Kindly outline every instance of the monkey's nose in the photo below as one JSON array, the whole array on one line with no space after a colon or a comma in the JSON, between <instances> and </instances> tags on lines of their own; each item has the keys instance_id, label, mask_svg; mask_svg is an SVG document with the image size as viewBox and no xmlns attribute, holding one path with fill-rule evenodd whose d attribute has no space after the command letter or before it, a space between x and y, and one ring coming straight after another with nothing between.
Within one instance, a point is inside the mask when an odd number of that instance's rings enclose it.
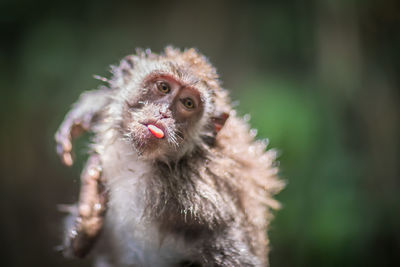
<instances>
[{"instance_id":1,"label":"monkey's nose","mask_svg":"<svg viewBox=\"0 0 400 267\"><path fill-rule=\"evenodd\" d=\"M170 118L170 116L171 118L170 113L167 107L164 107L160 108L159 112L162 117L165 118Z\"/></svg>"}]
</instances>

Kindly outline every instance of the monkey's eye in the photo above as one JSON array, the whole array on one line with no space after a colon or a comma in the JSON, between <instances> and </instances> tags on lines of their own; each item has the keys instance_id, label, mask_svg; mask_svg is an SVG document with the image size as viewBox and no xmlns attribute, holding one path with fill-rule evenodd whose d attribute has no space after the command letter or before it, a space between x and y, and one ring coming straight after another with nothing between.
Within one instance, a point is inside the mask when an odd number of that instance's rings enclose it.
<instances>
[{"instance_id":1,"label":"monkey's eye","mask_svg":"<svg viewBox=\"0 0 400 267\"><path fill-rule=\"evenodd\" d=\"M158 90L164 94L168 94L171 90L170 86L169 84L165 82L159 81L158 83L157 81L157 86Z\"/></svg>"},{"instance_id":2,"label":"monkey's eye","mask_svg":"<svg viewBox=\"0 0 400 267\"><path fill-rule=\"evenodd\" d=\"M195 102L190 98L186 98L182 99L182 102L187 109L194 109L195 107Z\"/></svg>"}]
</instances>

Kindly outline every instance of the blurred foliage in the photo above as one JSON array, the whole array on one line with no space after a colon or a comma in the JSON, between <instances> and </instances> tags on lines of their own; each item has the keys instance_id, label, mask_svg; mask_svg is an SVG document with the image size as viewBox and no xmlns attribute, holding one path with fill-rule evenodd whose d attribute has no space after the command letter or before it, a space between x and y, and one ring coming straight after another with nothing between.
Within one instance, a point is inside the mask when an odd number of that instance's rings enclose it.
<instances>
[{"instance_id":1,"label":"blurred foliage","mask_svg":"<svg viewBox=\"0 0 400 267\"><path fill-rule=\"evenodd\" d=\"M57 212L57 203L73 203L77 198L81 160L71 170L61 166L54 151L53 134L66 112L82 91L97 87L99 82L91 78L92 74L109 76L107 67L138 47L148 47L158 52L168 43L180 47L195 47L210 58L219 71L225 87L231 89L233 100L239 100L238 111L242 114L251 114L252 127L257 128L259 138L269 138L271 147L280 150L281 174L289 185L278 197L283 205L271 226L271 266L399 266L398 254L400 250L399 146L400 24L400 5L398 1L345 0L225 1L186 1L118 2L89 0L73 2L3 0L0 4L2 39L0 46L1 129L0 134L0 209L1 213L0 230L1 266L86 266L90 261L66 260L54 252L53 247L60 243L62 214ZM84 157L87 139L81 139L75 149L80 159Z\"/></svg>"}]
</instances>

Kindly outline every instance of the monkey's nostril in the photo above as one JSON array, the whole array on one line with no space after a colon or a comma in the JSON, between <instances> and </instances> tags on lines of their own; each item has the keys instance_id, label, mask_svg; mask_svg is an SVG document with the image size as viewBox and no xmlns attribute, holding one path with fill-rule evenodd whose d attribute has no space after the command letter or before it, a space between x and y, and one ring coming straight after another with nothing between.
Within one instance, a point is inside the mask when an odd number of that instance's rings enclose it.
<instances>
[{"instance_id":1,"label":"monkey's nostril","mask_svg":"<svg viewBox=\"0 0 400 267\"><path fill-rule=\"evenodd\" d=\"M169 118L171 117L170 115L170 111L169 113L168 109L162 108L159 110L160 115L164 118Z\"/></svg>"},{"instance_id":2,"label":"monkey's nostril","mask_svg":"<svg viewBox=\"0 0 400 267\"><path fill-rule=\"evenodd\" d=\"M169 115L165 113L161 113L162 117L165 118L170 118L170 116Z\"/></svg>"}]
</instances>

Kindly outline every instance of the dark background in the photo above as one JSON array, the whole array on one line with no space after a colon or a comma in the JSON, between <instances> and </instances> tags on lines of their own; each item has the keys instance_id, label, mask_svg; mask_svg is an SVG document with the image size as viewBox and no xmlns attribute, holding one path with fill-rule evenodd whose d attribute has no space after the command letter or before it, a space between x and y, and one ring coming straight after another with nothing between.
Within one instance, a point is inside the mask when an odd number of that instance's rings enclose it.
<instances>
[{"instance_id":1,"label":"dark background","mask_svg":"<svg viewBox=\"0 0 400 267\"><path fill-rule=\"evenodd\" d=\"M101 83L92 78L92 73L109 77L108 68L137 47L149 48L158 53L169 43L179 47L196 47L209 58L219 71L225 87L232 91L232 99L241 101L238 107L240 114L251 113L251 125L258 129L260 138L269 137L271 146L280 149L281 174L288 182L288 186L278 197L284 208L278 212L270 230L272 248L270 259L272 266L399 266L400 244L399 118L400 22L400 1L342 0L209 1L172 1L124 2L92 0L70 1L22 1L0 0L1 39L0 44L0 123L0 266L87 266L90 261L65 260L52 249L60 243L62 214L57 211L57 204L77 201L79 174L84 158L86 138L80 140L75 148L79 157L78 164L70 169L61 165L55 153L53 135L71 105L84 90L95 88Z\"/></svg>"}]
</instances>

